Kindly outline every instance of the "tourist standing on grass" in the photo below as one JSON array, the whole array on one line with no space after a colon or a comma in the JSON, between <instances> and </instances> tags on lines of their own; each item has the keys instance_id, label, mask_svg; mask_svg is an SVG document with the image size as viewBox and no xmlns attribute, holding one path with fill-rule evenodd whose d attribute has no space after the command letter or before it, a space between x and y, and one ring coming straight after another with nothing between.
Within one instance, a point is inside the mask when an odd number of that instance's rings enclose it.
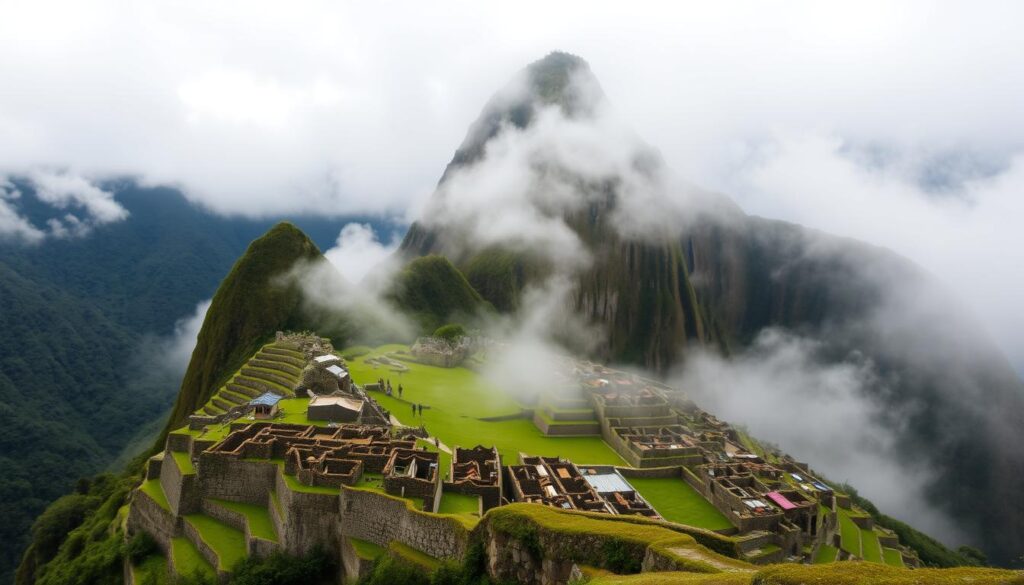
<instances>
[{"instance_id":1,"label":"tourist standing on grass","mask_svg":"<svg viewBox=\"0 0 1024 585\"><path fill-rule=\"evenodd\" d=\"M399 384L398 388L398 392L399 398L401 398L403 394L403 388L402 384Z\"/></svg>"},{"instance_id":2,"label":"tourist standing on grass","mask_svg":"<svg viewBox=\"0 0 1024 585\"><path fill-rule=\"evenodd\" d=\"M416 404L414 402L412 405L411 403L412 411L413 415L415 416L417 412Z\"/></svg>"}]
</instances>

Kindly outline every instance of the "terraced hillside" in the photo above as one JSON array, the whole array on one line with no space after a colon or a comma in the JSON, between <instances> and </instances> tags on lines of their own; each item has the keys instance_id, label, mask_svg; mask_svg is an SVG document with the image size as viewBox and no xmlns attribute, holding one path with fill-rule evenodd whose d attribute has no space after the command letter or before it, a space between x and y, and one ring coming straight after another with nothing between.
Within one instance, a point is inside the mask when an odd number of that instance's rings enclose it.
<instances>
[{"instance_id":1,"label":"terraced hillside","mask_svg":"<svg viewBox=\"0 0 1024 585\"><path fill-rule=\"evenodd\" d=\"M268 392L287 398L295 396L294 388L300 382L302 370L308 362L303 354L295 345L282 341L275 341L262 346L231 378L228 382L214 393L206 404L201 407L200 412L212 416L221 415L236 407L245 405L252 399Z\"/></svg>"}]
</instances>

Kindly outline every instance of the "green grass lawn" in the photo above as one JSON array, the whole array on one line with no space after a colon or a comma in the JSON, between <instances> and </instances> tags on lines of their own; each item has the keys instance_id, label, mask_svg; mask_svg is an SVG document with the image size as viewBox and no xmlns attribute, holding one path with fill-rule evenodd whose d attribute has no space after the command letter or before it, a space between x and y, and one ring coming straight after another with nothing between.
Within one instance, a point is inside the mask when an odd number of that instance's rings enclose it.
<instances>
[{"instance_id":1,"label":"green grass lawn","mask_svg":"<svg viewBox=\"0 0 1024 585\"><path fill-rule=\"evenodd\" d=\"M835 561L838 553L838 549L832 546L823 544L819 546L819 548L813 560L813 563L818 564L827 563Z\"/></svg>"},{"instance_id":2,"label":"green grass lawn","mask_svg":"<svg viewBox=\"0 0 1024 585\"><path fill-rule=\"evenodd\" d=\"M178 468L183 475L195 474L196 471L188 453L176 451L172 451L171 454Z\"/></svg>"},{"instance_id":3,"label":"green grass lawn","mask_svg":"<svg viewBox=\"0 0 1024 585\"><path fill-rule=\"evenodd\" d=\"M626 480L640 493L642 497L666 519L673 522L713 530L721 530L733 527L727 518L691 486L681 479L673 478L656 479L644 478L631 478Z\"/></svg>"},{"instance_id":4,"label":"green grass lawn","mask_svg":"<svg viewBox=\"0 0 1024 585\"><path fill-rule=\"evenodd\" d=\"M268 510L263 506L252 504L235 502L218 499L213 499L214 503L227 509L243 515L246 519L247 524L250 532L253 536L267 540L277 542L278 538Z\"/></svg>"},{"instance_id":5,"label":"green grass lawn","mask_svg":"<svg viewBox=\"0 0 1024 585\"><path fill-rule=\"evenodd\" d=\"M160 505L164 510L170 511L170 507L164 491L160 482L159 478L154 478L143 482L140 489L144 492Z\"/></svg>"},{"instance_id":6,"label":"green grass lawn","mask_svg":"<svg viewBox=\"0 0 1024 585\"><path fill-rule=\"evenodd\" d=\"M372 560L378 558L386 552L384 548L374 543L365 540L349 537L350 542L355 551L357 556L362 559Z\"/></svg>"},{"instance_id":7,"label":"green grass lawn","mask_svg":"<svg viewBox=\"0 0 1024 585\"><path fill-rule=\"evenodd\" d=\"M411 426L425 425L429 432L437 436L449 447L472 447L479 444L497 446L505 464L517 464L519 451L534 455L560 456L581 464L626 464L600 437L546 437L534 426L531 420L523 418L497 422L487 422L478 419L519 412L520 406L500 390L488 384L472 371L462 368L441 368L404 362L411 370L400 376L383 368L375 369L364 363L365 357L348 362L354 381L360 384L374 383L379 377L390 378L395 389L400 381L404 385L404 401L375 392L372 396L402 423ZM420 402L428 406L421 416L413 416L408 401ZM402 348L406 346L392 345L384 348ZM380 353L380 347L371 356Z\"/></svg>"},{"instance_id":8,"label":"green grass lawn","mask_svg":"<svg viewBox=\"0 0 1024 585\"><path fill-rule=\"evenodd\" d=\"M201 555L193 543L185 537L176 537L172 539L172 554L175 569L179 575L188 576L199 574L211 579L215 578L215 571L208 561Z\"/></svg>"},{"instance_id":9,"label":"green grass lawn","mask_svg":"<svg viewBox=\"0 0 1024 585\"><path fill-rule=\"evenodd\" d=\"M902 559L902 555L898 550L890 548L883 548L883 552L884 562L889 565L899 567L905 566Z\"/></svg>"},{"instance_id":10,"label":"green grass lawn","mask_svg":"<svg viewBox=\"0 0 1024 585\"><path fill-rule=\"evenodd\" d=\"M442 492L442 498L438 509L438 513L447 514L459 514L476 515L479 510L479 497L475 496L446 492Z\"/></svg>"},{"instance_id":11,"label":"green grass lawn","mask_svg":"<svg viewBox=\"0 0 1024 585\"><path fill-rule=\"evenodd\" d=\"M872 530L865 530L861 529L861 539L863 556L865 560L879 563L883 562L883 557L877 534Z\"/></svg>"},{"instance_id":12,"label":"green grass lawn","mask_svg":"<svg viewBox=\"0 0 1024 585\"><path fill-rule=\"evenodd\" d=\"M841 508L837 509L841 540L841 548L859 557L863 557L861 545L861 530L853 521L848 510Z\"/></svg>"},{"instance_id":13,"label":"green grass lawn","mask_svg":"<svg viewBox=\"0 0 1024 585\"><path fill-rule=\"evenodd\" d=\"M366 360L387 351L408 350L404 345L387 345L376 349L372 353L347 362L353 380L360 384L375 383L379 378L390 379L397 399L397 386L402 383L404 390L403 399L410 402L421 403L435 409L441 409L454 415L481 418L513 414L521 410L520 406L510 395L484 380L473 371L463 368L443 368L410 362L401 362L410 369L403 373L396 373L385 367L367 364ZM394 413L401 418L404 413L396 408Z\"/></svg>"},{"instance_id":14,"label":"green grass lawn","mask_svg":"<svg viewBox=\"0 0 1024 585\"><path fill-rule=\"evenodd\" d=\"M219 563L218 569L229 570L236 564L247 556L247 551L245 538L242 532L214 518L201 514L191 514L184 517L199 533L203 541L212 548L218 557Z\"/></svg>"}]
</instances>

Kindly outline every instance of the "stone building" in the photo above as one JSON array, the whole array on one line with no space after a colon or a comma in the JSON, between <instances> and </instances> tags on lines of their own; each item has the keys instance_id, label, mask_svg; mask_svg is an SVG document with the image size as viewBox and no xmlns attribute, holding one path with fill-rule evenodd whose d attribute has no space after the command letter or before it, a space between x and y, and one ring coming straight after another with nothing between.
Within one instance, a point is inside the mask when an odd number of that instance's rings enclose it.
<instances>
[{"instance_id":1,"label":"stone building","mask_svg":"<svg viewBox=\"0 0 1024 585\"><path fill-rule=\"evenodd\" d=\"M307 419L312 420L323 420L346 423L360 422L366 402L349 396L338 396L312 395L307 408Z\"/></svg>"},{"instance_id":2,"label":"stone building","mask_svg":"<svg viewBox=\"0 0 1024 585\"><path fill-rule=\"evenodd\" d=\"M503 494L502 469L500 455L495 447L488 448L479 445L471 449L454 447L449 476L452 480L444 484L444 490L466 495L480 496L482 512L501 505Z\"/></svg>"},{"instance_id":3,"label":"stone building","mask_svg":"<svg viewBox=\"0 0 1024 585\"><path fill-rule=\"evenodd\" d=\"M424 502L424 509L435 510L440 489L439 454L435 452L414 449L400 448L393 451L389 460L383 471L384 475L383 484L387 492L398 496L422 498Z\"/></svg>"}]
</instances>

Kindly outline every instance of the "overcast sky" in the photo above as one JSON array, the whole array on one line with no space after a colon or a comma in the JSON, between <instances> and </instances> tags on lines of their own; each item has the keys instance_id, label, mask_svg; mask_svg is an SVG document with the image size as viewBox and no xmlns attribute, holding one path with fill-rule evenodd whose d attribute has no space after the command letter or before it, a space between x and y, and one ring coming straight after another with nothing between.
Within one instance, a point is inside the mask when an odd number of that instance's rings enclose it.
<instances>
[{"instance_id":1,"label":"overcast sky","mask_svg":"<svg viewBox=\"0 0 1024 585\"><path fill-rule=\"evenodd\" d=\"M1024 268L1024 196L1024 62L1024 4L1009 2L706 2L700 3L482 2L64 2L0 0L0 222L27 240L44 237L12 216L14 193L3 188L3 176L31 175L81 187L63 201L106 202L72 179L131 174L149 182L179 185L190 198L222 213L267 214L304 210L336 214L366 211L414 218L484 101L524 65L557 48L587 58L618 113L663 154L673 171L697 184L727 193L751 213L785 219L890 247L933 271L975 310L1019 369L1024 369ZM88 228L107 220L95 214Z\"/></svg>"}]
</instances>

